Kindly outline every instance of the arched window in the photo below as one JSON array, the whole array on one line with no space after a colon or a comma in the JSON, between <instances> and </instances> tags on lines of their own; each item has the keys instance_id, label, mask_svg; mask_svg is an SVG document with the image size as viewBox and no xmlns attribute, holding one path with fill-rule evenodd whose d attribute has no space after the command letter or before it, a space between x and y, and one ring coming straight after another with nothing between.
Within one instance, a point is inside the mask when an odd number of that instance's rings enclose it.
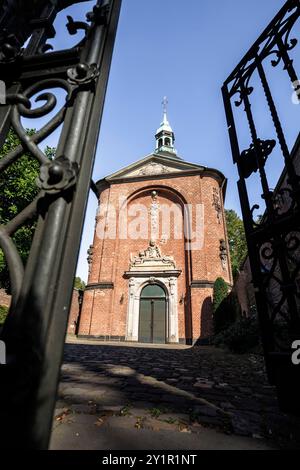
<instances>
[{"instance_id":1,"label":"arched window","mask_svg":"<svg viewBox=\"0 0 300 470\"><path fill-rule=\"evenodd\" d=\"M159 139L158 146L161 147L163 146L163 140L161 139Z\"/></svg>"},{"instance_id":2,"label":"arched window","mask_svg":"<svg viewBox=\"0 0 300 470\"><path fill-rule=\"evenodd\" d=\"M157 284L150 284L146 286L145 286L142 291L141 294L141 298L165 298L166 296L166 294L163 288Z\"/></svg>"},{"instance_id":3,"label":"arched window","mask_svg":"<svg viewBox=\"0 0 300 470\"><path fill-rule=\"evenodd\" d=\"M169 138L165 138L165 146L170 146L171 144L171 142Z\"/></svg>"}]
</instances>

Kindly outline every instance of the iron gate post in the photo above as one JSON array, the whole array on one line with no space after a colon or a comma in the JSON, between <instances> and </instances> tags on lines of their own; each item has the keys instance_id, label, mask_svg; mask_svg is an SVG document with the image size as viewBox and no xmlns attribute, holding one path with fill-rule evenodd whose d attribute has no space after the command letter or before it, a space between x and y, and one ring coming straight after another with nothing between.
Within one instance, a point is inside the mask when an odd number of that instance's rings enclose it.
<instances>
[{"instance_id":1,"label":"iron gate post","mask_svg":"<svg viewBox=\"0 0 300 470\"><path fill-rule=\"evenodd\" d=\"M0 420L5 435L0 444L8 448L43 449L48 447L64 345L74 279L93 167L108 78L121 5L121 0L98 1L89 17L91 25L73 22L69 29L85 29L85 38L78 46L69 51L48 53L46 58L41 47L50 35L44 31L51 26L56 15L51 15L50 23L42 23L42 30L35 32L29 45L30 55L23 57L17 67L10 69L16 73L14 79L18 84L18 93L26 99L42 89L59 86L67 90L67 102L59 116L51 120L49 126L55 128L62 122L63 128L54 160L49 162L40 152L36 145L39 140L39 131L31 140L20 131L17 112L29 113L15 96L11 106L6 106L1 117L8 120L4 133L12 123L21 140L23 148L40 161L41 167L38 183L41 191L36 202L38 222L24 275L15 290L13 304L4 327L1 339L6 342L8 363L1 369ZM29 209L9 228L3 227L4 239L11 240L10 236L29 213ZM62 8L76 2L69 1L55 2L42 2L48 9L50 4ZM51 108L51 98L46 96L47 104ZM47 129L41 132L41 138L48 133ZM11 264L13 275L18 269ZM39 26L37 21L32 23L33 27ZM31 56L34 41L35 54Z\"/></svg>"},{"instance_id":2,"label":"iron gate post","mask_svg":"<svg viewBox=\"0 0 300 470\"><path fill-rule=\"evenodd\" d=\"M300 340L300 281L300 240L300 188L299 161L299 141L290 153L279 115L264 68L264 63L269 60L274 68L281 63L287 75L287 82L299 97L300 82L290 54L298 42L296 38L291 37L294 27L300 16L300 0L288 0L226 80L222 88L223 99L233 159L239 172L238 188L244 224L262 339L267 372L270 383L277 386L279 402L282 410L300 414L300 365L293 364L292 360L294 340ZM254 88L251 81L256 72L260 81L255 87L261 86L276 134L276 140L261 140L253 114L251 104ZM273 150L277 144L282 156L284 170L274 190L270 188L269 177L266 167L267 158L272 158ZM240 151L240 137L236 124L236 118L233 108L233 101L236 107L244 106L245 117L249 128L250 148ZM247 181L255 172L259 177L259 189L261 193L261 200L257 195L255 204L250 203L251 186ZM254 213L264 201L265 211L260 221L255 220ZM282 196L283 204L278 205L278 196Z\"/></svg>"}]
</instances>

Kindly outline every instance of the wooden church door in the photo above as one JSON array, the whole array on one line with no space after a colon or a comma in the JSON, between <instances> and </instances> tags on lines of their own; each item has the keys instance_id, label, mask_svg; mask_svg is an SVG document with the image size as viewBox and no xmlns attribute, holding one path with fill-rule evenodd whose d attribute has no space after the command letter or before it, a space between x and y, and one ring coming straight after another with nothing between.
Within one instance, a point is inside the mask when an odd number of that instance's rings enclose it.
<instances>
[{"instance_id":1,"label":"wooden church door","mask_svg":"<svg viewBox=\"0 0 300 470\"><path fill-rule=\"evenodd\" d=\"M145 286L141 293L140 302L139 325L139 342L146 343L157 343L159 344L166 343L166 294L163 288L156 284L153 284Z\"/></svg>"}]
</instances>

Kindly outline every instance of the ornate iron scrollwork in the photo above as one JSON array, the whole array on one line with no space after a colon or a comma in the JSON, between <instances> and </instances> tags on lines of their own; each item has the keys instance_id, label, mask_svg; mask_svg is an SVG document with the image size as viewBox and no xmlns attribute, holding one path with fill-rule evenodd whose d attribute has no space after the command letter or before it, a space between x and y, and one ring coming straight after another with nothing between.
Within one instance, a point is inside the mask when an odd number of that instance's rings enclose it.
<instances>
[{"instance_id":1,"label":"ornate iron scrollwork","mask_svg":"<svg viewBox=\"0 0 300 470\"><path fill-rule=\"evenodd\" d=\"M246 150L241 153L240 161L240 165L244 178L248 178L253 172L257 172L259 165L260 160L264 165L266 162L268 157L272 152L276 144L276 140L269 140L263 141L258 139L255 145L251 144L249 149Z\"/></svg>"},{"instance_id":2,"label":"ornate iron scrollwork","mask_svg":"<svg viewBox=\"0 0 300 470\"><path fill-rule=\"evenodd\" d=\"M63 349L76 264L87 200L91 183L91 175L117 25L122 0L95 0L95 8L88 16L88 23L74 20L69 16L65 33L72 35L83 29L85 37L76 46L66 50L54 51L47 40L55 35L53 24L59 11L82 0L32 0L32 9L25 0L12 0L0 4L0 78L6 85L5 104L1 99L0 112L0 145L4 143L9 130L13 129L20 141L19 145L0 159L0 172L4 172L24 155L38 162L40 173L36 180L36 195L21 212L0 227L0 248L4 254L10 275L12 294L12 304L0 338L6 342L9 358L5 379L1 381L0 396L0 420L6 431L4 439L6 449L10 447L44 449L48 447L52 416ZM37 229L25 268L12 236L33 217L37 217ZM62 128L55 157L50 160L40 147L41 142L61 126ZM33 120L43 118L43 127L28 134L23 118ZM22 423L16 431L12 425L18 418ZM58 88L66 94L65 100L55 92ZM28 39L27 49L21 49Z\"/></svg>"},{"instance_id":3,"label":"ornate iron scrollwork","mask_svg":"<svg viewBox=\"0 0 300 470\"><path fill-rule=\"evenodd\" d=\"M80 63L74 68L68 70L67 72L68 76L68 80L71 84L81 86L79 85L84 85L92 83L97 79L99 75L99 71L95 63L90 65L82 63Z\"/></svg>"},{"instance_id":4,"label":"ornate iron scrollwork","mask_svg":"<svg viewBox=\"0 0 300 470\"><path fill-rule=\"evenodd\" d=\"M62 156L61 157L57 157L54 161L47 163L41 166L39 178L37 180L37 186L41 189L50 194L55 194L68 189L76 184L77 175L78 171L78 164L75 162L70 162L66 157Z\"/></svg>"},{"instance_id":5,"label":"ornate iron scrollwork","mask_svg":"<svg viewBox=\"0 0 300 470\"><path fill-rule=\"evenodd\" d=\"M86 32L89 28L89 27L86 22L74 21L73 17L69 15L67 17L68 22L67 25L66 24L69 34L74 35L80 30L84 30Z\"/></svg>"},{"instance_id":6,"label":"ornate iron scrollwork","mask_svg":"<svg viewBox=\"0 0 300 470\"><path fill-rule=\"evenodd\" d=\"M98 4L93 7L93 8L92 12L89 12L86 16L88 21L96 23L98 25L105 25L107 22L108 9L108 5Z\"/></svg>"},{"instance_id":7,"label":"ornate iron scrollwork","mask_svg":"<svg viewBox=\"0 0 300 470\"><path fill-rule=\"evenodd\" d=\"M19 42L15 34L9 34L5 39L3 44L1 45L0 50L0 61L4 62L5 63L13 62L18 58L20 58L22 54L22 50L20 46Z\"/></svg>"},{"instance_id":8,"label":"ornate iron scrollwork","mask_svg":"<svg viewBox=\"0 0 300 470\"><path fill-rule=\"evenodd\" d=\"M243 87L243 89L239 90L238 94L240 95L240 99L235 101L235 105L236 107L240 107L243 102L245 97L248 96L250 96L253 92L254 88L252 87Z\"/></svg>"},{"instance_id":9,"label":"ornate iron scrollwork","mask_svg":"<svg viewBox=\"0 0 300 470\"><path fill-rule=\"evenodd\" d=\"M250 49L225 82L222 89L233 159L238 168L239 174L238 186L249 253L249 257L256 294L257 309L262 331L262 337L268 375L271 382L277 386L280 403L284 409L300 412L299 398L300 388L300 368L298 374L291 370L291 345L294 339L300 339L300 299L299 294L300 262L300 201L299 142L290 152L270 84L263 65L272 55L273 74L277 73L276 67L282 62L287 77L298 96L300 84L291 51L296 48L298 41L294 35L297 28L293 28L300 18L300 0L289 0L283 7ZM252 103L255 98L253 82L256 88L261 87L274 128L276 140L259 140L256 122L252 109ZM252 142L248 150L240 151L240 138L235 122L236 110L234 104L239 107L243 104ZM266 162L278 142L277 162L281 152L283 171L275 188L272 190ZM253 212L261 207L266 207L259 222L254 220ZM256 171L259 177L255 187L246 180ZM254 80L254 74L259 78L258 82Z\"/></svg>"}]
</instances>

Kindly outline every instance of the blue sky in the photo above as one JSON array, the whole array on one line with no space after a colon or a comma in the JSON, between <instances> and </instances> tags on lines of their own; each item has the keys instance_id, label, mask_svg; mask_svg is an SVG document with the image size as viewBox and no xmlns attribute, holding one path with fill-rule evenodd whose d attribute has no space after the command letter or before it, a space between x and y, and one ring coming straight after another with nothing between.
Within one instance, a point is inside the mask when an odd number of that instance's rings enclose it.
<instances>
[{"instance_id":1,"label":"blue sky","mask_svg":"<svg viewBox=\"0 0 300 470\"><path fill-rule=\"evenodd\" d=\"M240 213L240 209L236 187L237 174L232 162L221 93L222 83L275 14L285 4L284 0L185 0L123 0L122 8L117 36L94 171L94 179L97 180L151 153L155 147L154 134L161 121L162 115L161 103L163 96L167 95L169 100L168 115L176 137L176 148L184 160L220 169L228 179L226 206ZM97 205L95 198L91 196L88 208L78 267L78 275L87 281L86 252L93 239L94 221ZM57 40L48 41L57 48L70 47L71 41L65 37L64 26L67 12L63 11L56 20ZM87 2L68 8L75 20L84 18L85 13L94 2ZM272 138L272 125L259 115L262 138ZM284 113L293 106L289 97L293 93L287 83L286 94L281 97ZM269 171L275 183L281 169L280 164L273 161ZM288 134L289 144L294 141L296 134L291 130ZM48 145L55 145L56 134L47 140ZM250 146L249 136L243 135L245 148ZM292 113L300 112L294 104ZM274 84L277 88L281 87L276 79ZM253 188L258 187L254 181Z\"/></svg>"}]
</instances>

